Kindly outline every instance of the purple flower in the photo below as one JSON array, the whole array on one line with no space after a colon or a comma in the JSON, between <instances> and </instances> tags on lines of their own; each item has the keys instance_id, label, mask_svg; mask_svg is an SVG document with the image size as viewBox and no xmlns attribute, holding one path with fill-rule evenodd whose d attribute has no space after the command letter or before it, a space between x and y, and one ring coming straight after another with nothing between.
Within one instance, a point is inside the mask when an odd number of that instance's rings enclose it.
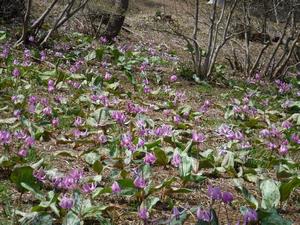
<instances>
[{"instance_id":1,"label":"purple flower","mask_svg":"<svg viewBox=\"0 0 300 225\"><path fill-rule=\"evenodd\" d=\"M108 72L106 72L104 76L104 80L110 80L112 78L112 74Z\"/></svg>"},{"instance_id":2,"label":"purple flower","mask_svg":"<svg viewBox=\"0 0 300 225\"><path fill-rule=\"evenodd\" d=\"M49 106L49 102L47 98L41 98L40 101L41 104L45 107Z\"/></svg>"},{"instance_id":3,"label":"purple flower","mask_svg":"<svg viewBox=\"0 0 300 225\"><path fill-rule=\"evenodd\" d=\"M144 158L144 163L149 165L153 165L154 164L156 160L156 156L152 153L146 153L146 156Z\"/></svg>"},{"instance_id":4,"label":"purple flower","mask_svg":"<svg viewBox=\"0 0 300 225\"><path fill-rule=\"evenodd\" d=\"M18 78L20 75L21 74L19 69L18 68L14 68L14 70L12 72L12 76L16 78Z\"/></svg>"},{"instance_id":5,"label":"purple flower","mask_svg":"<svg viewBox=\"0 0 300 225\"><path fill-rule=\"evenodd\" d=\"M144 108L140 106L134 104L130 101L128 102L127 103L127 111L130 113L135 114L147 112L147 109Z\"/></svg>"},{"instance_id":6,"label":"purple flower","mask_svg":"<svg viewBox=\"0 0 300 225\"><path fill-rule=\"evenodd\" d=\"M85 193L89 193L95 190L96 186L94 183L87 183L89 184L84 184L82 188L83 192Z\"/></svg>"},{"instance_id":7,"label":"purple flower","mask_svg":"<svg viewBox=\"0 0 300 225\"><path fill-rule=\"evenodd\" d=\"M75 73L79 71L81 68L84 62L83 60L79 60L75 62L76 63L72 65L69 70L70 70L71 73Z\"/></svg>"},{"instance_id":8,"label":"purple flower","mask_svg":"<svg viewBox=\"0 0 300 225\"><path fill-rule=\"evenodd\" d=\"M151 90L150 86L146 85L145 87L144 85L144 93L147 94L151 92Z\"/></svg>"},{"instance_id":9,"label":"purple flower","mask_svg":"<svg viewBox=\"0 0 300 225\"><path fill-rule=\"evenodd\" d=\"M77 183L77 180L69 176L64 176L66 177L59 177L55 178L53 183L54 185L55 186L60 189L71 190L72 190L76 187Z\"/></svg>"},{"instance_id":10,"label":"purple flower","mask_svg":"<svg viewBox=\"0 0 300 225\"><path fill-rule=\"evenodd\" d=\"M165 109L164 111L163 109L163 115L166 117L170 117L172 113L173 112L169 109Z\"/></svg>"},{"instance_id":11,"label":"purple flower","mask_svg":"<svg viewBox=\"0 0 300 225\"><path fill-rule=\"evenodd\" d=\"M121 143L120 143L122 147L129 149L132 149L133 145L132 141L132 137L130 133L129 132L127 133L122 135L121 138Z\"/></svg>"},{"instance_id":12,"label":"purple flower","mask_svg":"<svg viewBox=\"0 0 300 225\"><path fill-rule=\"evenodd\" d=\"M113 111L111 114L112 119L119 123L120 124L125 124L125 123L127 119L126 115L122 112L118 111Z\"/></svg>"},{"instance_id":13,"label":"purple flower","mask_svg":"<svg viewBox=\"0 0 300 225\"><path fill-rule=\"evenodd\" d=\"M27 134L22 130L19 130L14 132L14 135L17 139L22 140L20 139L25 140L27 138Z\"/></svg>"},{"instance_id":14,"label":"purple flower","mask_svg":"<svg viewBox=\"0 0 300 225\"><path fill-rule=\"evenodd\" d=\"M273 150L277 148L277 145L276 144L272 142L269 142L266 144L268 149Z\"/></svg>"},{"instance_id":15,"label":"purple flower","mask_svg":"<svg viewBox=\"0 0 300 225\"><path fill-rule=\"evenodd\" d=\"M7 44L6 46L4 46L3 50L0 56L3 58L8 58L8 57L10 53L10 48Z\"/></svg>"},{"instance_id":16,"label":"purple flower","mask_svg":"<svg viewBox=\"0 0 300 225\"><path fill-rule=\"evenodd\" d=\"M180 124L181 119L182 118L178 115L175 115L173 118L174 123L178 124L179 122Z\"/></svg>"},{"instance_id":17,"label":"purple flower","mask_svg":"<svg viewBox=\"0 0 300 225\"><path fill-rule=\"evenodd\" d=\"M201 107L199 108L199 112L204 113L208 111L209 107L211 107L212 104L210 100L205 100L205 101Z\"/></svg>"},{"instance_id":18,"label":"purple flower","mask_svg":"<svg viewBox=\"0 0 300 225\"><path fill-rule=\"evenodd\" d=\"M66 209L71 209L73 207L74 201L72 198L68 197L65 195L61 198L59 205L61 208Z\"/></svg>"},{"instance_id":19,"label":"purple flower","mask_svg":"<svg viewBox=\"0 0 300 225\"><path fill-rule=\"evenodd\" d=\"M55 88L55 81L51 80L49 80L48 83L48 92L53 92Z\"/></svg>"},{"instance_id":20,"label":"purple flower","mask_svg":"<svg viewBox=\"0 0 300 225\"><path fill-rule=\"evenodd\" d=\"M233 201L233 197L232 193L228 192L223 192L222 195L222 200L225 204L229 204Z\"/></svg>"},{"instance_id":21,"label":"purple flower","mask_svg":"<svg viewBox=\"0 0 300 225\"><path fill-rule=\"evenodd\" d=\"M193 142L199 143L203 143L206 139L205 135L201 133L196 133L198 132L194 131L192 133L192 138Z\"/></svg>"},{"instance_id":22,"label":"purple flower","mask_svg":"<svg viewBox=\"0 0 300 225\"><path fill-rule=\"evenodd\" d=\"M46 107L42 110L42 113L46 116L50 116L52 114L52 110L51 107L48 106Z\"/></svg>"},{"instance_id":23,"label":"purple flower","mask_svg":"<svg viewBox=\"0 0 300 225\"><path fill-rule=\"evenodd\" d=\"M173 102L174 105L177 105L177 103L183 103L187 98L184 92L180 92L178 90L175 94L175 96Z\"/></svg>"},{"instance_id":24,"label":"purple flower","mask_svg":"<svg viewBox=\"0 0 300 225\"><path fill-rule=\"evenodd\" d=\"M12 95L11 100L14 104L17 104L18 100L19 102L19 97L17 96L13 96Z\"/></svg>"},{"instance_id":25,"label":"purple flower","mask_svg":"<svg viewBox=\"0 0 300 225\"><path fill-rule=\"evenodd\" d=\"M31 104L36 105L38 101L38 100L37 96L32 96L34 95L30 96L29 96L28 100L28 104Z\"/></svg>"},{"instance_id":26,"label":"purple flower","mask_svg":"<svg viewBox=\"0 0 300 225\"><path fill-rule=\"evenodd\" d=\"M145 221L149 218L149 213L147 209L145 208L143 208L141 207L138 212L138 214L139 218Z\"/></svg>"},{"instance_id":27,"label":"purple flower","mask_svg":"<svg viewBox=\"0 0 300 225\"><path fill-rule=\"evenodd\" d=\"M41 182L45 180L46 176L46 175L43 169L39 169L39 170L34 171L33 175L37 180L41 181Z\"/></svg>"},{"instance_id":28,"label":"purple flower","mask_svg":"<svg viewBox=\"0 0 300 225\"><path fill-rule=\"evenodd\" d=\"M35 143L35 139L33 137L29 136L25 139L25 143L27 147L32 147Z\"/></svg>"},{"instance_id":29,"label":"purple flower","mask_svg":"<svg viewBox=\"0 0 300 225\"><path fill-rule=\"evenodd\" d=\"M88 135L87 131L82 131L78 129L74 129L76 130L73 130L73 134L76 139L79 139L81 137L86 137Z\"/></svg>"},{"instance_id":30,"label":"purple flower","mask_svg":"<svg viewBox=\"0 0 300 225\"><path fill-rule=\"evenodd\" d=\"M140 71L143 72L146 70L149 65L149 63L145 61L141 64L140 69Z\"/></svg>"},{"instance_id":31,"label":"purple flower","mask_svg":"<svg viewBox=\"0 0 300 225\"><path fill-rule=\"evenodd\" d=\"M171 163L174 167L179 167L181 163L181 157L178 153L174 153L172 158Z\"/></svg>"},{"instance_id":32,"label":"purple flower","mask_svg":"<svg viewBox=\"0 0 300 225\"><path fill-rule=\"evenodd\" d=\"M72 169L70 173L69 172L69 176L73 178L78 181L84 176L83 170L79 169Z\"/></svg>"},{"instance_id":33,"label":"purple flower","mask_svg":"<svg viewBox=\"0 0 300 225\"><path fill-rule=\"evenodd\" d=\"M258 216L256 211L253 209L248 209L243 216L243 224L246 225L250 223L251 222L257 221L258 220Z\"/></svg>"},{"instance_id":34,"label":"purple flower","mask_svg":"<svg viewBox=\"0 0 300 225\"><path fill-rule=\"evenodd\" d=\"M285 141L280 145L279 152L281 155L286 155L288 152L288 141L287 140Z\"/></svg>"},{"instance_id":35,"label":"purple flower","mask_svg":"<svg viewBox=\"0 0 300 225\"><path fill-rule=\"evenodd\" d=\"M21 113L21 111L19 110L14 110L13 115L15 117L19 119L20 119Z\"/></svg>"},{"instance_id":36,"label":"purple flower","mask_svg":"<svg viewBox=\"0 0 300 225\"><path fill-rule=\"evenodd\" d=\"M290 121L286 120L284 121L283 121L281 126L286 129L290 129L292 126L293 125Z\"/></svg>"},{"instance_id":37,"label":"purple flower","mask_svg":"<svg viewBox=\"0 0 300 225\"><path fill-rule=\"evenodd\" d=\"M1 131L0 132L0 144L5 145L6 145L10 144L11 140L11 136L10 132L6 131L7 130L3 130Z\"/></svg>"},{"instance_id":38,"label":"purple flower","mask_svg":"<svg viewBox=\"0 0 300 225\"><path fill-rule=\"evenodd\" d=\"M250 148L253 146L248 142L242 142L241 144L241 148L244 149Z\"/></svg>"},{"instance_id":39,"label":"purple flower","mask_svg":"<svg viewBox=\"0 0 300 225\"><path fill-rule=\"evenodd\" d=\"M215 187L209 186L208 189L208 193L209 197L213 200L220 200L222 199L222 195L221 190L219 187Z\"/></svg>"},{"instance_id":40,"label":"purple flower","mask_svg":"<svg viewBox=\"0 0 300 225\"><path fill-rule=\"evenodd\" d=\"M134 184L136 188L143 189L147 186L146 180L140 176L137 176L134 181Z\"/></svg>"},{"instance_id":41,"label":"purple flower","mask_svg":"<svg viewBox=\"0 0 300 225\"><path fill-rule=\"evenodd\" d=\"M177 220L181 219L180 218L180 212L178 208L176 207L175 206L172 210L172 216Z\"/></svg>"},{"instance_id":42,"label":"purple flower","mask_svg":"<svg viewBox=\"0 0 300 225\"><path fill-rule=\"evenodd\" d=\"M264 129L259 132L259 133L261 137L266 138L264 137L269 137L270 135L270 131L268 129Z\"/></svg>"},{"instance_id":43,"label":"purple flower","mask_svg":"<svg viewBox=\"0 0 300 225\"><path fill-rule=\"evenodd\" d=\"M112 185L111 187L112 191L112 192L116 194L121 192L121 188L119 184L117 184L119 183L115 181Z\"/></svg>"},{"instance_id":44,"label":"purple flower","mask_svg":"<svg viewBox=\"0 0 300 225\"><path fill-rule=\"evenodd\" d=\"M52 126L54 127L58 127L59 125L59 118L53 118L51 122Z\"/></svg>"},{"instance_id":45,"label":"purple flower","mask_svg":"<svg viewBox=\"0 0 300 225\"><path fill-rule=\"evenodd\" d=\"M21 157L25 157L29 154L28 153L27 149L23 148L18 151L18 155Z\"/></svg>"},{"instance_id":46,"label":"purple flower","mask_svg":"<svg viewBox=\"0 0 300 225\"><path fill-rule=\"evenodd\" d=\"M226 124L222 124L217 130L217 133L220 135L225 136L232 131L230 127Z\"/></svg>"},{"instance_id":47,"label":"purple flower","mask_svg":"<svg viewBox=\"0 0 300 225\"><path fill-rule=\"evenodd\" d=\"M161 136L163 137L170 136L168 137L172 136L173 133L172 128L170 125L163 124L161 127L156 128L154 132L156 136Z\"/></svg>"},{"instance_id":48,"label":"purple flower","mask_svg":"<svg viewBox=\"0 0 300 225\"><path fill-rule=\"evenodd\" d=\"M75 89L79 89L81 87L81 83L79 82L74 81L73 83L72 81L72 85Z\"/></svg>"},{"instance_id":49,"label":"purple flower","mask_svg":"<svg viewBox=\"0 0 300 225\"><path fill-rule=\"evenodd\" d=\"M209 212L211 211L200 209L202 208L198 208L196 212L197 219L200 221L209 222L211 222L213 218L213 215Z\"/></svg>"},{"instance_id":50,"label":"purple flower","mask_svg":"<svg viewBox=\"0 0 300 225\"><path fill-rule=\"evenodd\" d=\"M288 92L292 89L292 85L279 80L276 80L275 82L277 85L279 93L283 94Z\"/></svg>"},{"instance_id":51,"label":"purple flower","mask_svg":"<svg viewBox=\"0 0 300 225\"><path fill-rule=\"evenodd\" d=\"M30 35L28 39L30 42L34 42L34 38L31 34L31 37Z\"/></svg>"},{"instance_id":52,"label":"purple flower","mask_svg":"<svg viewBox=\"0 0 300 225\"><path fill-rule=\"evenodd\" d=\"M149 81L146 77L143 81L143 84L148 85L149 85Z\"/></svg>"},{"instance_id":53,"label":"purple flower","mask_svg":"<svg viewBox=\"0 0 300 225\"><path fill-rule=\"evenodd\" d=\"M80 117L76 117L75 121L74 122L74 126L77 127L78 127L82 126L84 122L82 118Z\"/></svg>"},{"instance_id":54,"label":"purple flower","mask_svg":"<svg viewBox=\"0 0 300 225\"><path fill-rule=\"evenodd\" d=\"M177 76L176 75L172 75L170 78L170 81L173 82L177 81Z\"/></svg>"},{"instance_id":55,"label":"purple flower","mask_svg":"<svg viewBox=\"0 0 300 225\"><path fill-rule=\"evenodd\" d=\"M292 133L291 139L294 143L299 144L300 144L300 139L299 135L294 133L293 135Z\"/></svg>"},{"instance_id":56,"label":"purple flower","mask_svg":"<svg viewBox=\"0 0 300 225\"><path fill-rule=\"evenodd\" d=\"M100 134L99 136L98 134L97 141L102 144L108 143L107 142L108 140L106 135L102 134Z\"/></svg>"},{"instance_id":57,"label":"purple flower","mask_svg":"<svg viewBox=\"0 0 300 225\"><path fill-rule=\"evenodd\" d=\"M41 61L45 61L47 56L46 51L41 51L40 54L40 59Z\"/></svg>"},{"instance_id":58,"label":"purple flower","mask_svg":"<svg viewBox=\"0 0 300 225\"><path fill-rule=\"evenodd\" d=\"M144 146L145 145L145 141L141 138L139 138L138 141L137 147L139 147L139 148Z\"/></svg>"},{"instance_id":59,"label":"purple flower","mask_svg":"<svg viewBox=\"0 0 300 225\"><path fill-rule=\"evenodd\" d=\"M29 61L31 58L31 53L29 49L25 49L24 52L23 56L25 61Z\"/></svg>"},{"instance_id":60,"label":"purple flower","mask_svg":"<svg viewBox=\"0 0 300 225\"><path fill-rule=\"evenodd\" d=\"M105 44L109 41L108 40L105 36L101 36L103 37L100 37L100 42L101 44Z\"/></svg>"}]
</instances>

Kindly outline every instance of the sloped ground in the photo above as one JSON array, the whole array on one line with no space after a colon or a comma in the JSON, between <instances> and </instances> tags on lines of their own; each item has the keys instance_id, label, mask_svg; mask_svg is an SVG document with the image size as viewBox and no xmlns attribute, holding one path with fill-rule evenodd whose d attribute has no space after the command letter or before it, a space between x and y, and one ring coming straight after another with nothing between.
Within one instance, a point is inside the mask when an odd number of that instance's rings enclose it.
<instances>
[{"instance_id":1,"label":"sloped ground","mask_svg":"<svg viewBox=\"0 0 300 225\"><path fill-rule=\"evenodd\" d=\"M184 52L176 47L177 41L146 30L134 23L134 28L143 38L133 34L121 36L121 42L109 46L82 34L66 34L49 49L41 51L34 48L13 50L3 44L0 67L0 147L1 155L0 220L3 224L23 219L20 224L47 224L52 219L54 224L76 224L81 220L88 224L164 224L195 224L198 219L195 211L199 207L206 209L213 208L218 215L220 224L227 224L227 212L232 223L242 220L245 208L256 208L263 225L275 220L275 224L290 224L276 214L266 213L266 208L277 207L280 216L299 224L299 97L299 80L295 77L289 77L286 82L268 83L259 77L245 81L229 78L226 85L195 84L180 76L179 65L184 59ZM209 186L220 187L221 191L233 193L233 200L229 206L219 199L212 201L216 196L207 190ZM143 222L138 212L140 208L147 208L150 216ZM64 195L73 199L73 208L68 210ZM178 221L171 212L175 207L181 212ZM252 194L240 190L242 184ZM132 17L133 22L140 21ZM116 181L121 190L116 188Z\"/></svg>"}]
</instances>

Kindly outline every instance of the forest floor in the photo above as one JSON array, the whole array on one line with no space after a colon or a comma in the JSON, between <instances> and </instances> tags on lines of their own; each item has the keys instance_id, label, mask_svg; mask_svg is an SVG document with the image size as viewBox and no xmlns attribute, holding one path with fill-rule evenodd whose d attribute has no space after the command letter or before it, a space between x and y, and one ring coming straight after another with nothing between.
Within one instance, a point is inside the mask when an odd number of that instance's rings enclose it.
<instances>
[{"instance_id":1,"label":"forest floor","mask_svg":"<svg viewBox=\"0 0 300 225\"><path fill-rule=\"evenodd\" d=\"M52 47L43 51L29 45L29 52L22 48L11 49L7 57L1 56L0 65L0 149L0 224L46 224L45 220L53 220L53 224L77 224L81 221L92 224L197 224L196 207L214 208L221 224L227 224L228 214L232 225L243 219L243 206L257 209L260 217L265 219L264 224L291 224L284 219L290 219L294 224L300 224L299 155L299 145L291 137L300 133L299 79L292 77L280 84L268 82L259 77L252 79L238 79L231 76L228 68L222 67L220 74L220 81L212 84L203 81L199 84L192 80L187 60L188 56L180 39L154 30L163 27L164 21L155 22L157 9L163 11L164 5L143 0L142 4L132 8L126 22L130 25L130 33L123 31L118 41L112 45L95 40L90 36L78 33L67 33L54 42ZM223 192L232 192L234 199L228 206L221 201L212 201L208 193L208 186L220 187ZM59 207L63 192L76 199L74 209L68 212ZM81 175L71 187L59 186L58 178L68 177L76 169ZM150 217L147 223L139 218L137 211L142 206L149 210ZM13 33L7 32L1 43L1 51L7 48L6 44L12 42ZM266 129L278 131L278 137L261 137L261 131ZM135 179L141 176L146 180L146 188L136 188ZM154 164L147 164L144 160L148 152L156 156ZM277 209L278 214L268 214L262 202ZM172 210L176 206L181 213L179 221L172 218ZM114 182L118 182L122 191L116 194L111 187ZM280 153L284 140L288 140L288 153ZM52 192L57 194L52 206L46 204ZM176 166L172 161L177 153L181 158L180 166ZM95 189L85 192L84 184L96 184ZM270 151L266 144L272 141L278 145ZM63 221L65 215L73 218L74 223ZM26 172L29 166L31 174L18 173L17 167ZM272 184L267 191L262 187L265 181ZM281 196L269 196L268 192L280 192ZM3 131L9 132L9 139L5 139ZM291 184L286 192L282 184ZM27 137L32 137L35 141L30 144ZM37 175L37 171L44 172L42 178ZM81 198L75 194L79 189ZM287 120L291 125L282 125ZM271 223L272 217L276 222Z\"/></svg>"}]
</instances>

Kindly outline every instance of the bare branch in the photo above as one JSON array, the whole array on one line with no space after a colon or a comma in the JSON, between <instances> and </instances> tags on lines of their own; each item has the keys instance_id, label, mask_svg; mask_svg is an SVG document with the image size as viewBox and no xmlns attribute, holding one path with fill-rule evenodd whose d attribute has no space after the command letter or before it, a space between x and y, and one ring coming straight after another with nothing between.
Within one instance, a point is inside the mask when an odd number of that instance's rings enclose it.
<instances>
[{"instance_id":1,"label":"bare branch","mask_svg":"<svg viewBox=\"0 0 300 225\"><path fill-rule=\"evenodd\" d=\"M32 4L32 0L28 0L27 3L26 8L26 12L24 18L22 31L22 35L20 39L16 42L15 46L17 46L27 41L28 37L28 29L29 23L31 12Z\"/></svg>"}]
</instances>

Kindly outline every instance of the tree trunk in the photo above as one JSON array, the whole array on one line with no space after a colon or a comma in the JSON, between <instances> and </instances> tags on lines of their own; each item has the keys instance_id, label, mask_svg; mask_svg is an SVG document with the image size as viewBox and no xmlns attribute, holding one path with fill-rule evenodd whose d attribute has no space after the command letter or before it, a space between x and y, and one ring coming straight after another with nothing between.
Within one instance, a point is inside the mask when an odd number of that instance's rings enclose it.
<instances>
[{"instance_id":1,"label":"tree trunk","mask_svg":"<svg viewBox=\"0 0 300 225\"><path fill-rule=\"evenodd\" d=\"M23 18L25 6L25 0L0 0L0 19L2 19L6 22L11 22L13 18L14 19L19 19Z\"/></svg>"},{"instance_id":2,"label":"tree trunk","mask_svg":"<svg viewBox=\"0 0 300 225\"><path fill-rule=\"evenodd\" d=\"M128 8L129 0L115 0L115 14L113 14L111 15L105 32L104 35L108 40L111 40L118 35L121 30L122 27L125 20L125 14Z\"/></svg>"}]
</instances>

